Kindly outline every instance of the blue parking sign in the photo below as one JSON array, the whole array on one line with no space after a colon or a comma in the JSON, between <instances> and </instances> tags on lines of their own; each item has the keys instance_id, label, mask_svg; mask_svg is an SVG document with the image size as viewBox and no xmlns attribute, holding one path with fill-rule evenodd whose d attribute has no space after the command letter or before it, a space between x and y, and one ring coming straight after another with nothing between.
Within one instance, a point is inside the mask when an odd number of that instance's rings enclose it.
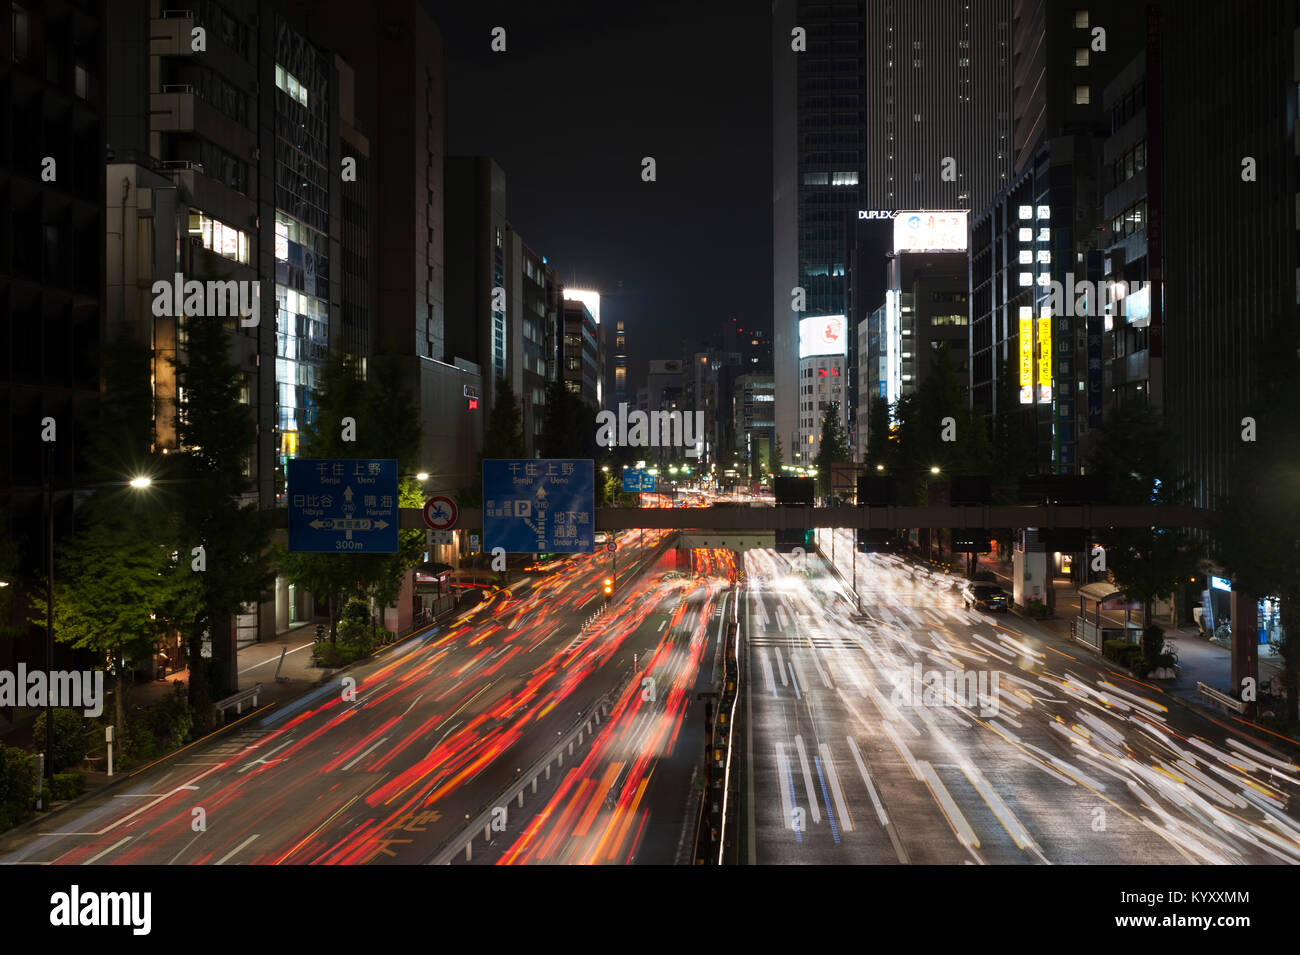
<instances>
[{"instance_id":1,"label":"blue parking sign","mask_svg":"<svg viewBox=\"0 0 1300 955\"><path fill-rule=\"evenodd\" d=\"M488 553L499 547L510 553L591 553L594 548L594 462L589 459L486 459L483 463L483 548Z\"/></svg>"}]
</instances>

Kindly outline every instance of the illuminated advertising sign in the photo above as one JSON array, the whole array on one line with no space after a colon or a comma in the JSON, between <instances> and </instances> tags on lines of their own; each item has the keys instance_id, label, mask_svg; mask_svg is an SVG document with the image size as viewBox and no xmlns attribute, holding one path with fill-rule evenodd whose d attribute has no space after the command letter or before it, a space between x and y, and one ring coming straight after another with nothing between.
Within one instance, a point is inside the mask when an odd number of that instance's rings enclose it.
<instances>
[{"instance_id":1,"label":"illuminated advertising sign","mask_svg":"<svg viewBox=\"0 0 1300 955\"><path fill-rule=\"evenodd\" d=\"M799 358L827 355L847 355L847 328L845 316L841 315L808 317L801 320L799 326L800 347Z\"/></svg>"},{"instance_id":2,"label":"illuminated advertising sign","mask_svg":"<svg viewBox=\"0 0 1300 955\"><path fill-rule=\"evenodd\" d=\"M965 251L967 247L967 211L901 211L894 217L894 253L911 252L942 252Z\"/></svg>"},{"instance_id":3,"label":"illuminated advertising sign","mask_svg":"<svg viewBox=\"0 0 1300 955\"><path fill-rule=\"evenodd\" d=\"M1032 403L1033 353L1032 330L1032 310L1022 306L1019 317L1019 348L1020 370L1019 376L1020 394L1020 404L1027 404Z\"/></svg>"},{"instance_id":4,"label":"illuminated advertising sign","mask_svg":"<svg viewBox=\"0 0 1300 955\"><path fill-rule=\"evenodd\" d=\"M1038 403L1051 403L1052 396L1051 316L1038 318L1039 359L1038 364Z\"/></svg>"}]
</instances>

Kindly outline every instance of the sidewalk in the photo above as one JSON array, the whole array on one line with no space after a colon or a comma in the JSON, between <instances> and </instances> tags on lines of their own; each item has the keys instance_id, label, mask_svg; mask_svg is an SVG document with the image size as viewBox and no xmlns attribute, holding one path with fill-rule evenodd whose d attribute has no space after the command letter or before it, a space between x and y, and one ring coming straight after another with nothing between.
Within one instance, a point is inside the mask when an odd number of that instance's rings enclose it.
<instances>
[{"instance_id":1,"label":"sidewalk","mask_svg":"<svg viewBox=\"0 0 1300 955\"><path fill-rule=\"evenodd\" d=\"M1152 622L1162 627L1167 645L1178 655L1177 677L1171 681L1160 681L1171 695L1199 704L1204 703L1196 686L1200 681L1219 690L1228 691L1231 675L1231 655L1228 648L1200 636L1194 627L1174 627L1168 618L1153 615ZM1068 581L1056 578L1053 582L1056 615L1048 618L1029 618L1064 640L1074 642L1070 630L1071 621L1079 615L1079 598L1077 589ZM993 571L1008 594L1012 593L1011 564L982 560L979 569ZM1272 679L1280 669L1280 662L1266 651L1259 654L1259 680L1261 684ZM1101 620L1120 627L1124 625L1124 613L1102 611ZM1140 623L1140 613L1129 618ZM1094 615L1090 609L1089 620Z\"/></svg>"}]
</instances>

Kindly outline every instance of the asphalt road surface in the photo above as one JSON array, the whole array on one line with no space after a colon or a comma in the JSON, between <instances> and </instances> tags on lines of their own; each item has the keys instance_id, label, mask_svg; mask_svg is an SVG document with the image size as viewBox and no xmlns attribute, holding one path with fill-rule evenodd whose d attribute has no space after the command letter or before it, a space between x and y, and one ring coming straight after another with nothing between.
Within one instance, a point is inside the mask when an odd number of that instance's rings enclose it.
<instances>
[{"instance_id":1,"label":"asphalt road surface","mask_svg":"<svg viewBox=\"0 0 1300 955\"><path fill-rule=\"evenodd\" d=\"M1295 814L1300 767L1243 726L1202 716L1174 703L1159 687L1134 680L1105 661L1010 614L967 612L947 577L934 577L892 556L857 554L861 616L847 584L852 552L850 533L842 531L835 545L843 581L824 559L755 551L746 555L747 591L742 598L743 777L740 783L739 858L755 864L842 863L890 864L1271 863L1300 861L1300 821Z\"/></svg>"},{"instance_id":2,"label":"asphalt road surface","mask_svg":"<svg viewBox=\"0 0 1300 955\"><path fill-rule=\"evenodd\" d=\"M591 628L581 626L604 599L600 583L609 572L609 554L576 557L545 578L494 595L445 628L421 634L344 673L356 686L335 679L299 700L251 719L232 734L189 749L109 793L101 794L0 842L0 862L80 864L299 864L424 862L523 767L543 754L591 702L630 679L633 653L646 657L661 640L642 625L658 599L642 599L660 586L661 565L626 583L623 574L661 539L662 531L624 535L619 549L620 585L613 607Z\"/></svg>"}]
</instances>

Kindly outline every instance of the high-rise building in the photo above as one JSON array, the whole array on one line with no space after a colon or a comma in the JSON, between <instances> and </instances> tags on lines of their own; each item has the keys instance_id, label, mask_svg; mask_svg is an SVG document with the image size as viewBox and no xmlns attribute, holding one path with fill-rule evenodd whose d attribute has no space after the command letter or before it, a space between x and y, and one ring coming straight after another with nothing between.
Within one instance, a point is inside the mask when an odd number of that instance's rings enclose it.
<instances>
[{"instance_id":1,"label":"high-rise building","mask_svg":"<svg viewBox=\"0 0 1300 955\"><path fill-rule=\"evenodd\" d=\"M865 95L866 167L861 192L865 210L979 208L1007 183L1012 167L1011 132L1011 0L985 0L975 3L946 0L872 0L865 4Z\"/></svg>"},{"instance_id":2,"label":"high-rise building","mask_svg":"<svg viewBox=\"0 0 1300 955\"><path fill-rule=\"evenodd\" d=\"M1002 187L1011 173L1011 0L972 5L939 0L814 3L803 0L776 0L773 6L774 342L777 432L787 447L805 447L808 429L800 429L801 380L798 376L798 324L801 318L848 314L847 278L854 226L862 213L887 215L900 209L975 209ZM856 323L849 322L846 355L856 361ZM806 52L792 50L794 27L806 30ZM861 317L882 303L859 302ZM803 311L797 310L795 288L803 291ZM857 385L852 376L845 404Z\"/></svg>"},{"instance_id":3,"label":"high-rise building","mask_svg":"<svg viewBox=\"0 0 1300 955\"><path fill-rule=\"evenodd\" d=\"M627 352L627 334L625 321L620 319L612 325L610 333L614 337L610 353L612 358L612 379L607 385L607 392L610 396L610 403L616 410L619 404L629 400Z\"/></svg>"},{"instance_id":4,"label":"high-rise building","mask_svg":"<svg viewBox=\"0 0 1300 955\"><path fill-rule=\"evenodd\" d=\"M1300 130L1296 125L1298 14L1294 4L1266 4L1244 10L1229 3L1194 1L1163 6L1157 44L1147 46L1148 75L1158 75L1159 90L1147 89L1148 257L1152 285L1151 352L1165 356L1164 403L1166 418L1181 439L1197 506L1213 507L1226 492L1232 465L1241 448L1241 422L1260 357L1258 346L1277 315L1300 301L1300 252L1296 232ZM1246 179L1246 158L1253 159L1254 181Z\"/></svg>"},{"instance_id":5,"label":"high-rise building","mask_svg":"<svg viewBox=\"0 0 1300 955\"><path fill-rule=\"evenodd\" d=\"M1006 188L972 217L970 243L971 401L990 415L1000 410L1001 397L1014 392L1021 407L1026 432L1034 435L1036 466L1043 473L1077 473L1083 458L1080 442L1100 420L1089 408L1089 393L1100 386L1101 364L1089 361L1087 316L1075 315L1073 289L1102 280L1102 252L1112 240L1102 209L1109 171L1103 171L1103 147L1113 119L1103 104L1104 91L1145 44L1144 11L1119 0L1099 0L1086 7L1069 7L1031 0L1017 6L1013 20L1014 126L1017 172ZM1105 30L1105 54L1092 52L1096 28Z\"/></svg>"},{"instance_id":6,"label":"high-rise building","mask_svg":"<svg viewBox=\"0 0 1300 955\"><path fill-rule=\"evenodd\" d=\"M548 343L554 336L554 327L559 320L563 291L555 270L544 257L533 251L507 223L506 242L507 246L508 364L510 385L519 399L526 456L535 456L544 421L545 391L548 381Z\"/></svg>"},{"instance_id":7,"label":"high-rise building","mask_svg":"<svg viewBox=\"0 0 1300 955\"><path fill-rule=\"evenodd\" d=\"M447 157L445 164L446 202L445 206L446 246L446 306L448 318L441 360L453 363L457 357L475 363L483 370L484 384L480 408L483 419L492 412L496 378L507 378L508 342L506 176L498 164L489 157Z\"/></svg>"},{"instance_id":8,"label":"high-rise building","mask_svg":"<svg viewBox=\"0 0 1300 955\"><path fill-rule=\"evenodd\" d=\"M740 463L741 483L760 483L766 480L762 468L771 463L772 438L775 424L773 416L775 384L771 373L743 373L735 379L732 402L734 449Z\"/></svg>"},{"instance_id":9,"label":"high-rise building","mask_svg":"<svg viewBox=\"0 0 1300 955\"><path fill-rule=\"evenodd\" d=\"M0 623L23 627L28 607L26 585L43 578L44 511L41 492L47 473L54 487L54 521L58 537L71 530L76 486L88 480L84 449L99 397L105 269L104 238L106 226L104 145L108 114L105 4L21 0L0 16L0 104L7 120L0 141L0 327L0 509L20 550L20 580L10 593L13 618ZM34 633L26 639L0 641L0 667L12 670L15 660L44 660L44 638ZM42 441L45 418L55 419L55 441ZM67 658L61 644L55 667Z\"/></svg>"},{"instance_id":10,"label":"high-rise building","mask_svg":"<svg viewBox=\"0 0 1300 955\"><path fill-rule=\"evenodd\" d=\"M599 383L601 354L598 342L600 328L589 302L599 309L598 296L592 301L591 294L565 288L564 293L562 362L560 376L568 390L577 395L587 404L599 408L601 393Z\"/></svg>"}]
</instances>

